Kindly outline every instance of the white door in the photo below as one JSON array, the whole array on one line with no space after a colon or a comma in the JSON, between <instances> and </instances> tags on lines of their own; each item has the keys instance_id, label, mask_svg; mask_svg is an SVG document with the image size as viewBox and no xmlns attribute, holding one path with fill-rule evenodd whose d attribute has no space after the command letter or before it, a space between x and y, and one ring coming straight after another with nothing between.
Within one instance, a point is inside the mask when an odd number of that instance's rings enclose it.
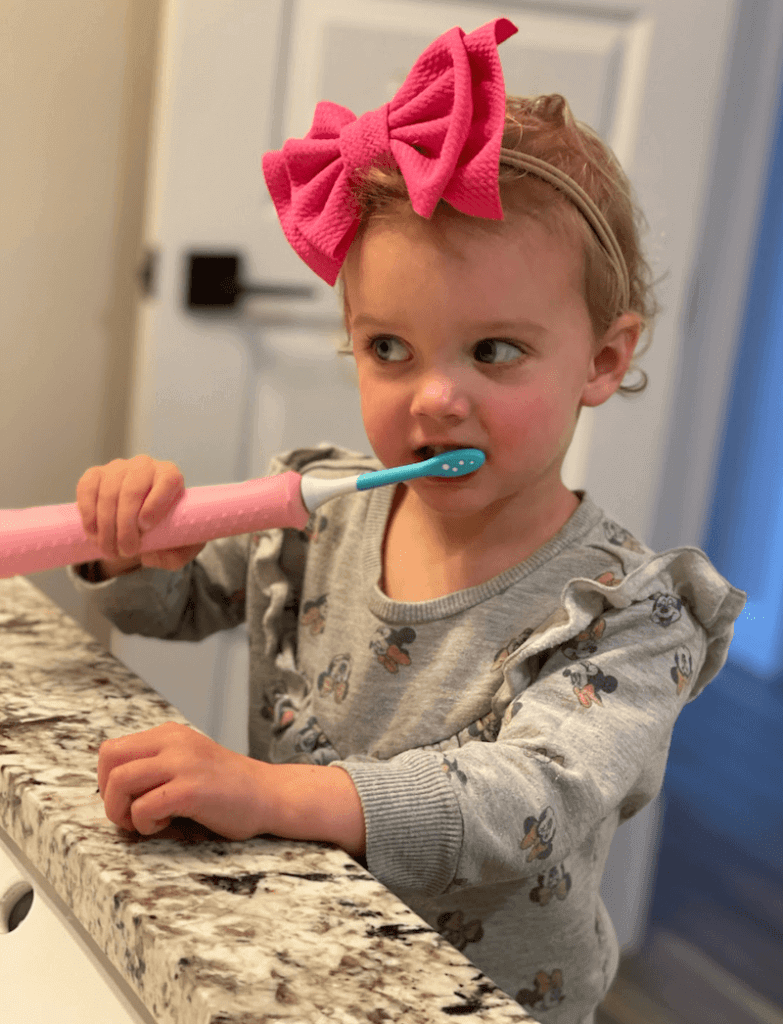
<instances>
[{"instance_id":1,"label":"white door","mask_svg":"<svg viewBox=\"0 0 783 1024\"><path fill-rule=\"evenodd\" d=\"M662 480L679 351L685 286L693 256L739 0L543 0L535 4L406 0L167 0L157 110L155 160L150 182L147 242L158 255L153 295L143 304L137 347L129 455L142 451L177 462L190 486L262 475L274 451L326 440L367 450L349 361L334 354L341 324L334 294L291 251L280 229L259 168L263 152L307 131L316 101L327 98L360 113L390 99L425 46L455 24L469 31L498 16L510 17L520 32L499 47L509 93L562 92L578 118L591 124L612 145L633 181L651 227L648 241L656 275L669 273L659 296L665 309L645 364L652 382L642 399L616 399L597 411L587 410L566 465L566 483L585 488L634 532L646 537ZM172 645L113 634L113 650L201 727L229 746L244 751L247 664L244 630L195 645ZM186 253L207 250L240 252L245 262L244 283L306 284L315 290L313 299L245 298L236 316L195 316L184 309ZM639 829L631 855L643 876L650 824ZM634 921L614 914L622 942L630 940ZM610 905L628 904L628 895L609 894Z\"/></svg>"}]
</instances>

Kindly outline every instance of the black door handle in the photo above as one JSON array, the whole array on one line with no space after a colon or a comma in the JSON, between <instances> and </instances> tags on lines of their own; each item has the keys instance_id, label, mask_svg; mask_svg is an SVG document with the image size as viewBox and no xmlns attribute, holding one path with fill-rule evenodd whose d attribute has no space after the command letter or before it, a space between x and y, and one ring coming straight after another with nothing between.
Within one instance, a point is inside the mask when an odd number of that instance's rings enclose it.
<instances>
[{"instance_id":1,"label":"black door handle","mask_svg":"<svg viewBox=\"0 0 783 1024\"><path fill-rule=\"evenodd\" d=\"M314 288L308 286L279 284L242 284L243 259L239 253L191 252L186 254L186 284L185 307L192 311L225 311L236 309L239 299L251 294L285 298L314 298L316 293Z\"/></svg>"}]
</instances>

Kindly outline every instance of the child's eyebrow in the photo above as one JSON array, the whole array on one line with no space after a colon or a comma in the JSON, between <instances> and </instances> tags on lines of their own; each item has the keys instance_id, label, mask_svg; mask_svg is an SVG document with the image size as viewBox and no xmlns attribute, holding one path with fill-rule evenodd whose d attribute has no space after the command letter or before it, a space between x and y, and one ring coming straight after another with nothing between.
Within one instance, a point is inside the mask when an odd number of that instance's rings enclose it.
<instances>
[{"instance_id":1,"label":"child's eyebrow","mask_svg":"<svg viewBox=\"0 0 783 1024\"><path fill-rule=\"evenodd\" d=\"M547 327L525 318L517 320L478 322L472 322L467 325L477 332L490 334L507 332L513 334L521 331L529 334L544 335L548 333Z\"/></svg>"},{"instance_id":2,"label":"child's eyebrow","mask_svg":"<svg viewBox=\"0 0 783 1024\"><path fill-rule=\"evenodd\" d=\"M364 314L349 318L352 326L359 327L368 327L389 330L393 325L392 321L378 318Z\"/></svg>"},{"instance_id":3,"label":"child's eyebrow","mask_svg":"<svg viewBox=\"0 0 783 1024\"><path fill-rule=\"evenodd\" d=\"M548 334L548 328L538 323L524 318L517 320L480 321L469 321L464 324L465 328L476 334L481 334L488 337L500 333L514 334L520 332L542 336ZM361 314L350 320L353 327L365 327L388 330L398 329L398 325L394 321L381 319L365 314Z\"/></svg>"}]
</instances>

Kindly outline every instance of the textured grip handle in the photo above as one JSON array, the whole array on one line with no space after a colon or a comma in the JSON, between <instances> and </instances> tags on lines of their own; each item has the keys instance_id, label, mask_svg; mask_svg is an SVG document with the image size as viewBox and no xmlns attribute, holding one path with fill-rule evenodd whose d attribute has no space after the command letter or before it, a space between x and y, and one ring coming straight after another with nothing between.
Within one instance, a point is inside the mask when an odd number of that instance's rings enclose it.
<instances>
[{"instance_id":1,"label":"textured grip handle","mask_svg":"<svg viewBox=\"0 0 783 1024\"><path fill-rule=\"evenodd\" d=\"M304 528L309 518L301 497L301 476L291 471L280 475L238 483L189 488L163 522L142 535L141 551L146 552L203 543L213 539L277 527ZM0 510L0 578L103 558L104 554L84 533L77 505L72 503L23 509Z\"/></svg>"}]
</instances>

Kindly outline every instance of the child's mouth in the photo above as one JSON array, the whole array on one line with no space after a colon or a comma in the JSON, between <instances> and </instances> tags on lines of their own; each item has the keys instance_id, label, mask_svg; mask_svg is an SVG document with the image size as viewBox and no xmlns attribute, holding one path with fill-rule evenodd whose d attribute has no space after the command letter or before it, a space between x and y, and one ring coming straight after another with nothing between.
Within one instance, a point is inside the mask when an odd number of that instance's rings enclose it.
<instances>
[{"instance_id":1,"label":"child's mouth","mask_svg":"<svg viewBox=\"0 0 783 1024\"><path fill-rule=\"evenodd\" d=\"M434 475L428 475L425 479L432 485L452 484L456 480L464 482L471 479L485 460L485 455L483 451L474 449L465 444L448 443L444 444L430 444L421 446L413 450L413 454L418 462L434 461L439 470L433 470ZM441 470L451 469L455 470L459 468L458 475L454 476ZM462 453L455 456L450 453ZM459 458L459 462L454 461Z\"/></svg>"},{"instance_id":2,"label":"child's mouth","mask_svg":"<svg viewBox=\"0 0 783 1024\"><path fill-rule=\"evenodd\" d=\"M417 448L413 453L419 461L424 461L447 451L453 451L468 447L466 445L453 444L449 445L427 445Z\"/></svg>"}]
</instances>

